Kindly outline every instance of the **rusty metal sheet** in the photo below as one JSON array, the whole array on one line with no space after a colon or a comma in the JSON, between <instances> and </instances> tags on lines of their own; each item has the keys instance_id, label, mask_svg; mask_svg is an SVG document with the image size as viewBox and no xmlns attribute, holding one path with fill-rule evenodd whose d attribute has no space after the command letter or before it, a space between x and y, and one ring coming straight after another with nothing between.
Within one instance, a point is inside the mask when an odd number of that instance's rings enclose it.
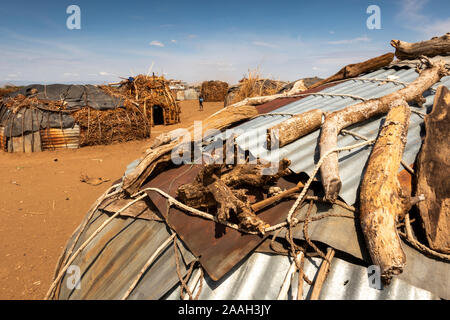
<instances>
[{"instance_id":1,"label":"rusty metal sheet","mask_svg":"<svg viewBox=\"0 0 450 320\"><path fill-rule=\"evenodd\" d=\"M216 281L220 279L237 264L256 248L267 236L245 234L209 220L190 215L172 206L167 214L167 200L156 192L148 191L149 196L155 205L166 218L167 223L176 231L178 235L193 254L200 258L200 263L212 279ZM161 172L142 188L156 187L175 197L176 191L180 185L192 182L202 167L199 165L184 165ZM262 211L257 215L268 223L272 225L283 221L295 200L288 200ZM283 188L287 188L293 185L280 178L278 185Z\"/></svg>"},{"instance_id":2,"label":"rusty metal sheet","mask_svg":"<svg viewBox=\"0 0 450 320\"><path fill-rule=\"evenodd\" d=\"M257 111L261 114L268 113L273 111L281 107L304 98L308 96L303 96L301 97L294 97L280 98L260 105L256 106ZM302 94L319 92L324 89L335 86L336 82L331 84L325 84L316 88L306 90L306 91L302 92Z\"/></svg>"},{"instance_id":3,"label":"rusty metal sheet","mask_svg":"<svg viewBox=\"0 0 450 320\"><path fill-rule=\"evenodd\" d=\"M5 135L4 134L4 127L0 126L0 150L5 151L6 153L7 149L7 139Z\"/></svg>"},{"instance_id":4,"label":"rusty metal sheet","mask_svg":"<svg viewBox=\"0 0 450 320\"><path fill-rule=\"evenodd\" d=\"M43 150L51 150L67 148L74 149L79 148L80 132L80 127L77 125L72 128L62 129L53 128L41 129L40 132Z\"/></svg>"}]
</instances>

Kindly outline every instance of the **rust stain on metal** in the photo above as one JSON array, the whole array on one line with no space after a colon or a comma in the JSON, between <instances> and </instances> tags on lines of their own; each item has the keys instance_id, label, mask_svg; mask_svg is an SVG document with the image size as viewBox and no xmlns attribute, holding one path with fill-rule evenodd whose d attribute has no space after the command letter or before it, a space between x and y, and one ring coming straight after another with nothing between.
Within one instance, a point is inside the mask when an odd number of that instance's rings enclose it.
<instances>
[{"instance_id":1,"label":"rust stain on metal","mask_svg":"<svg viewBox=\"0 0 450 320\"><path fill-rule=\"evenodd\" d=\"M40 131L42 147L43 150L52 150L66 148L79 148L80 133L80 129L77 125L72 129L63 129L53 128L41 129Z\"/></svg>"},{"instance_id":2,"label":"rust stain on metal","mask_svg":"<svg viewBox=\"0 0 450 320\"><path fill-rule=\"evenodd\" d=\"M174 229L189 249L195 256L200 257L200 263L212 279L216 281L222 277L257 247L268 235L264 236L244 234L240 232L209 220L190 215L171 206L167 217L167 199L154 192L148 191L149 196L159 210L161 214L165 216L168 224ZM156 187L175 197L178 186L192 182L202 167L194 164L189 170L189 165L183 165L177 168L173 168L161 173L143 187ZM283 221L294 200L288 200L260 212L258 216L268 223L272 225ZM278 185L282 188L289 188L295 185L280 178Z\"/></svg>"},{"instance_id":3,"label":"rust stain on metal","mask_svg":"<svg viewBox=\"0 0 450 320\"><path fill-rule=\"evenodd\" d=\"M279 108L291 103L302 99L307 97L309 96L302 96L300 97L293 97L281 98L256 106L257 111L261 114L268 113L273 111ZM321 91L327 88L332 87L336 85L336 83L333 83L329 84L325 84L316 88L310 89L303 92L301 92L301 94L312 93L316 93Z\"/></svg>"},{"instance_id":4,"label":"rust stain on metal","mask_svg":"<svg viewBox=\"0 0 450 320\"><path fill-rule=\"evenodd\" d=\"M6 153L7 149L7 139L5 135L4 134L4 127L0 127L0 150L5 151Z\"/></svg>"},{"instance_id":5,"label":"rust stain on metal","mask_svg":"<svg viewBox=\"0 0 450 320\"><path fill-rule=\"evenodd\" d=\"M405 169L398 173L398 179L400 184L402 188L407 194L411 194L412 186L412 175ZM413 168L414 164L411 164L410 167Z\"/></svg>"}]
</instances>

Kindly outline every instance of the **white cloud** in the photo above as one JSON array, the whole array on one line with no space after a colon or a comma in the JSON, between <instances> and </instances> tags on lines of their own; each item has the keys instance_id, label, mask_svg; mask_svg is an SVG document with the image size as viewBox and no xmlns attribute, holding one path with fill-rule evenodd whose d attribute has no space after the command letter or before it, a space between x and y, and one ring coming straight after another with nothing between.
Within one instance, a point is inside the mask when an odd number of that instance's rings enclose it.
<instances>
[{"instance_id":1,"label":"white cloud","mask_svg":"<svg viewBox=\"0 0 450 320\"><path fill-rule=\"evenodd\" d=\"M106 76L111 75L113 74L103 71L101 71L100 70L99 75Z\"/></svg>"},{"instance_id":2,"label":"white cloud","mask_svg":"<svg viewBox=\"0 0 450 320\"><path fill-rule=\"evenodd\" d=\"M335 31L331 30L328 32L331 34L335 34Z\"/></svg>"},{"instance_id":3,"label":"white cloud","mask_svg":"<svg viewBox=\"0 0 450 320\"><path fill-rule=\"evenodd\" d=\"M329 41L326 43L333 45L351 44L357 43L360 42L368 42L372 40L366 36L362 36L364 37L359 37L351 39L347 39L334 41Z\"/></svg>"},{"instance_id":4,"label":"white cloud","mask_svg":"<svg viewBox=\"0 0 450 320\"><path fill-rule=\"evenodd\" d=\"M78 77L79 75L78 73L64 72L63 75L65 77L69 77L73 76L74 77Z\"/></svg>"},{"instance_id":5,"label":"white cloud","mask_svg":"<svg viewBox=\"0 0 450 320\"><path fill-rule=\"evenodd\" d=\"M260 41L253 41L252 44L256 46L266 47L271 48L276 48L279 47L271 43Z\"/></svg>"},{"instance_id":6,"label":"white cloud","mask_svg":"<svg viewBox=\"0 0 450 320\"><path fill-rule=\"evenodd\" d=\"M171 43L177 43L177 40L173 40L175 39L171 40Z\"/></svg>"},{"instance_id":7,"label":"white cloud","mask_svg":"<svg viewBox=\"0 0 450 320\"><path fill-rule=\"evenodd\" d=\"M153 46L164 47L164 44L162 42L155 40L154 40L150 42L150 45Z\"/></svg>"},{"instance_id":8,"label":"white cloud","mask_svg":"<svg viewBox=\"0 0 450 320\"><path fill-rule=\"evenodd\" d=\"M450 31L450 18L442 19L438 19L429 15L422 14L425 6L429 1L427 0L403 0L400 10L396 17L397 22L405 28L416 32L423 37L430 38L436 36L440 36Z\"/></svg>"},{"instance_id":9,"label":"white cloud","mask_svg":"<svg viewBox=\"0 0 450 320\"><path fill-rule=\"evenodd\" d=\"M188 37L189 39L193 39L198 37L198 35L194 34L189 34Z\"/></svg>"}]
</instances>

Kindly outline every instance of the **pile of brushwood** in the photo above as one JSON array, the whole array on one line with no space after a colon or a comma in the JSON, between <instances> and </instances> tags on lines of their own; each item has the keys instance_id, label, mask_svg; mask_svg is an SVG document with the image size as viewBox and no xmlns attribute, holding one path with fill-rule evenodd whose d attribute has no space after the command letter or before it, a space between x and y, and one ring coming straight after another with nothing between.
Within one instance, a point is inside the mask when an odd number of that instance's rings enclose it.
<instances>
[{"instance_id":1,"label":"pile of brushwood","mask_svg":"<svg viewBox=\"0 0 450 320\"><path fill-rule=\"evenodd\" d=\"M228 221L238 223L243 229L257 231L264 233L264 229L270 226L255 214L255 209L252 205L256 199L263 199L265 194L269 194L269 188L277 183L278 179L291 173L288 167L291 161L284 159L279 162L278 170L269 174L262 174L263 170L268 168L269 164L251 164L247 163L234 165L216 164L205 165L199 173L192 184L186 184L179 187L177 191L177 198L190 207L207 211L217 212L217 220L224 222Z\"/></svg>"},{"instance_id":2,"label":"pile of brushwood","mask_svg":"<svg viewBox=\"0 0 450 320\"><path fill-rule=\"evenodd\" d=\"M268 96L273 95L279 92L287 83L283 81L274 80L261 78L258 71L249 71L247 75L246 75L240 80L238 85L233 86L228 90L227 95L225 101L225 106L233 104L248 98L262 96Z\"/></svg>"},{"instance_id":3,"label":"pile of brushwood","mask_svg":"<svg viewBox=\"0 0 450 320\"><path fill-rule=\"evenodd\" d=\"M200 94L202 98L203 98L205 102L217 102L224 101L226 95L228 90L228 85L226 82L218 81L204 81L201 86Z\"/></svg>"},{"instance_id":4,"label":"pile of brushwood","mask_svg":"<svg viewBox=\"0 0 450 320\"><path fill-rule=\"evenodd\" d=\"M13 111L13 113L17 113L19 111L23 108L31 108L31 109L35 108L44 111L52 111L56 112L61 111L66 111L67 113L66 104L62 101L58 101L42 99L39 99L33 95L27 97L27 96L20 94L15 97L4 99L2 105L5 106Z\"/></svg>"}]
</instances>

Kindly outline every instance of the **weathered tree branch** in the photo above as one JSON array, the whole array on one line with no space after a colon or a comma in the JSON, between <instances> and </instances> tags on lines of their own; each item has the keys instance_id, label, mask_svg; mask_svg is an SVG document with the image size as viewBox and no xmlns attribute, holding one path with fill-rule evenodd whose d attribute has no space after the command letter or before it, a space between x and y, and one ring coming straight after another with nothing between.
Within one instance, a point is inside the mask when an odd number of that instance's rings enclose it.
<instances>
[{"instance_id":1,"label":"weathered tree branch","mask_svg":"<svg viewBox=\"0 0 450 320\"><path fill-rule=\"evenodd\" d=\"M405 100L396 100L388 114L385 122L370 156L365 174L361 185L360 200L360 223L373 264L380 266L382 279L388 284L392 276L401 273L406 262L406 257L402 249L400 239L397 233L396 225L399 218L404 216L411 206L410 201L410 195L402 190L397 175L405 146L411 112Z\"/></svg>"},{"instance_id":2,"label":"weathered tree branch","mask_svg":"<svg viewBox=\"0 0 450 320\"><path fill-rule=\"evenodd\" d=\"M204 166L195 179L193 183L180 186L177 190L177 197L180 201L189 206L195 208L204 208L208 209L217 208L217 217L219 221L228 221L232 216L232 212L237 218L241 226L248 230L263 232L268 225L255 215L254 211L250 205L244 187L256 187L260 188L276 183L279 178L290 173L288 166L291 164L289 160L284 159L279 162L278 171L272 175L266 175L262 174L262 169L267 167L267 165L259 165L245 164L237 165L227 172L223 173L224 166L215 164Z\"/></svg>"},{"instance_id":3,"label":"weathered tree branch","mask_svg":"<svg viewBox=\"0 0 450 320\"><path fill-rule=\"evenodd\" d=\"M388 112L393 101L402 99L408 102L414 100L448 73L444 61L440 60L421 72L418 78L404 88L380 98L368 100L364 102L349 106L343 109L327 115L322 126L319 146L321 156L332 150L337 147L337 136L341 130L351 125L368 119L374 116L384 114ZM338 155L336 152L329 155L324 161L320 169L322 182L325 190L327 200L334 201L338 197L341 187L341 182L338 169Z\"/></svg>"},{"instance_id":4,"label":"weathered tree branch","mask_svg":"<svg viewBox=\"0 0 450 320\"><path fill-rule=\"evenodd\" d=\"M396 57L401 60L409 59L410 60L417 59L423 55L429 57L433 57L439 55L445 55L450 54L450 32L440 37L435 37L429 40L424 41L415 43L409 43L404 41L398 40L391 40L390 44L396 49L395 54Z\"/></svg>"},{"instance_id":5,"label":"weathered tree branch","mask_svg":"<svg viewBox=\"0 0 450 320\"><path fill-rule=\"evenodd\" d=\"M279 146L280 148L298 139L303 136L308 134L314 131L320 127L322 123L322 118L323 112L318 109L314 109L298 115L296 115L268 129L267 130L267 146L271 146L273 140L278 140Z\"/></svg>"},{"instance_id":6,"label":"weathered tree branch","mask_svg":"<svg viewBox=\"0 0 450 320\"><path fill-rule=\"evenodd\" d=\"M417 203L419 209L428 242L431 248L437 251L445 253L450 253L450 90L444 86L440 86L436 93L432 112L425 116L425 128L426 134L420 151L417 157L415 168L416 173L415 190L415 195L424 195L425 200Z\"/></svg>"},{"instance_id":7,"label":"weathered tree branch","mask_svg":"<svg viewBox=\"0 0 450 320\"><path fill-rule=\"evenodd\" d=\"M390 64L394 57L394 53L388 53L383 55L370 59L366 61L354 64L350 64L344 67L339 71L335 74L314 84L307 89L315 88L330 82L346 79L358 76L358 75L376 70L377 70Z\"/></svg>"}]
</instances>

